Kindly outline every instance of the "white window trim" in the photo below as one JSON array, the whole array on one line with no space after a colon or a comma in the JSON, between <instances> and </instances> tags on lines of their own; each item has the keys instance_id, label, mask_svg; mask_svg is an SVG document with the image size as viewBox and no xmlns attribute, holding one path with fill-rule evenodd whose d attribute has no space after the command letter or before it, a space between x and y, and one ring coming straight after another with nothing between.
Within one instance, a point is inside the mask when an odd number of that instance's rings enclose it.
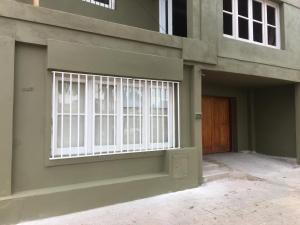
<instances>
[{"instance_id":1,"label":"white window trim","mask_svg":"<svg viewBox=\"0 0 300 225\"><path fill-rule=\"evenodd\" d=\"M173 0L159 0L159 27L160 33L172 35L173 33ZM167 11L167 16L166 14Z\"/></svg>"},{"instance_id":2,"label":"white window trim","mask_svg":"<svg viewBox=\"0 0 300 225\"><path fill-rule=\"evenodd\" d=\"M52 148L50 160L58 159L73 158L129 153L177 149L180 148L180 137L179 86L179 82L127 78L106 76L81 74L66 72L53 71L52 111ZM107 78L109 78L109 84L115 87L116 98L114 101L114 128L115 132L113 145L101 145L101 133L99 139L100 145L96 145L95 140L95 120L96 116L103 115L110 115L110 112L104 113L103 112L95 113L95 86L98 82L102 85L107 84ZM62 103L61 112L58 112L58 81L67 82L71 85L70 90L72 90L72 84L85 84L85 101L84 112L72 112L72 104L70 104L70 113L62 113L64 105ZM69 146L61 148L57 147L57 118L60 115L70 116L70 131L72 130L71 117L77 116L78 125L79 127L79 116L84 116L84 146L80 146L79 141L79 128L77 131L77 147L71 147L72 132L69 132ZM136 83L143 93L144 101L140 97L139 104L143 110L140 114L124 113L123 108L123 87L133 87ZM140 118L140 131L141 130L139 139L141 143L131 144L127 144L123 140L123 122L124 116L128 118L134 116L134 122L136 117ZM151 92L155 91L155 99L159 93L160 102L162 91L157 92L156 90L166 90L168 106L167 114L164 113L160 114L156 111L157 114L150 114L150 106L152 102L149 103ZM150 128L151 120L155 116L163 119L163 125L167 117L168 135L168 142L159 142L159 132L161 132L163 140L165 135L164 126L162 131L157 127L157 140L151 140ZM60 145L63 146L63 144L64 116L61 116L61 128ZM78 88L78 94L80 99L80 92L81 88ZM81 107L79 99L78 104L78 110ZM135 98L132 105L135 109ZM100 126L102 117L100 116L99 120ZM176 96L177 102L174 101ZM62 92L64 87L62 84ZM110 98L107 95L107 100ZM143 130L141 128L143 123Z\"/></svg>"},{"instance_id":3,"label":"white window trim","mask_svg":"<svg viewBox=\"0 0 300 225\"><path fill-rule=\"evenodd\" d=\"M268 0L254 0L261 3L262 3L262 14L263 34L262 32L263 38L263 43L258 42L254 41L253 36L253 21L261 23L261 21L257 21L253 19L253 0L248 0L248 18L238 15L238 5L237 0L231 0L232 2L232 12L227 11L223 9L221 13L231 14L232 16L232 27L233 35L223 34L224 37L233 39L245 42L268 47L272 48L279 49L281 48L280 15L280 9L279 4L276 3ZM240 17L247 19L248 19L249 23L248 29L249 35L249 39L244 39L239 37L239 34L238 19ZM267 7L268 5L274 8L275 8L275 14L276 24L275 26L267 24ZM268 26L272 26L276 28L276 46L270 45L268 43L268 34L267 30Z\"/></svg>"},{"instance_id":4,"label":"white window trim","mask_svg":"<svg viewBox=\"0 0 300 225\"><path fill-rule=\"evenodd\" d=\"M105 8L114 10L115 8L115 0L109 0L109 4L105 4L97 1L91 0L81 0L84 2L90 3L95 5L100 6Z\"/></svg>"}]
</instances>

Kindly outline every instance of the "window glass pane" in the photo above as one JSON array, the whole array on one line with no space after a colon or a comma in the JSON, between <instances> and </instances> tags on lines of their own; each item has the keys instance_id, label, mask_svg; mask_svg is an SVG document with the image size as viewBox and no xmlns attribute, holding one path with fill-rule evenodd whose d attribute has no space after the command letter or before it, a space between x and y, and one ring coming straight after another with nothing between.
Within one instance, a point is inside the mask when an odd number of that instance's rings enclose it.
<instances>
[{"instance_id":1,"label":"window glass pane","mask_svg":"<svg viewBox=\"0 0 300 225\"><path fill-rule=\"evenodd\" d=\"M152 88L151 100L152 100L151 104L151 108L150 131L150 143L154 143L153 149L154 148L162 148L164 147L162 143L167 142L168 138L168 111L169 103L168 98L172 99L171 98L172 92L172 87L169 87L169 92L168 94L168 89L166 84L163 84L159 83L159 87L157 88Z\"/></svg>"},{"instance_id":2,"label":"window glass pane","mask_svg":"<svg viewBox=\"0 0 300 225\"><path fill-rule=\"evenodd\" d=\"M130 136L131 131L130 130L133 125L129 122L133 122L130 119L130 117L124 116L123 119L123 144L126 145L130 143L133 143L133 137L130 138L131 134Z\"/></svg>"},{"instance_id":3,"label":"window glass pane","mask_svg":"<svg viewBox=\"0 0 300 225\"><path fill-rule=\"evenodd\" d=\"M130 98L132 98L132 94L131 87L129 85L131 84L126 85L128 84L125 81L123 88L123 113L126 114L128 113L126 112L130 110L126 109L130 107L128 107L130 104Z\"/></svg>"},{"instance_id":4,"label":"window glass pane","mask_svg":"<svg viewBox=\"0 0 300 225\"><path fill-rule=\"evenodd\" d=\"M248 0L238 0L238 14L245 17L248 17Z\"/></svg>"},{"instance_id":5,"label":"window glass pane","mask_svg":"<svg viewBox=\"0 0 300 225\"><path fill-rule=\"evenodd\" d=\"M225 10L229 12L232 12L232 0L223 0L223 10Z\"/></svg>"},{"instance_id":6,"label":"window glass pane","mask_svg":"<svg viewBox=\"0 0 300 225\"><path fill-rule=\"evenodd\" d=\"M100 117L101 116L96 116L95 119L95 145L114 145L114 136L115 132L114 123L114 116L107 116L103 115ZM100 119L102 116L102 122L101 119ZM101 127L100 125L101 122Z\"/></svg>"},{"instance_id":7,"label":"window glass pane","mask_svg":"<svg viewBox=\"0 0 300 225\"><path fill-rule=\"evenodd\" d=\"M276 22L275 13L275 8L270 6L267 6L267 20L268 24L273 25L275 26Z\"/></svg>"},{"instance_id":8,"label":"window glass pane","mask_svg":"<svg viewBox=\"0 0 300 225\"><path fill-rule=\"evenodd\" d=\"M253 1L253 19L258 21L262 21L262 4L261 2Z\"/></svg>"},{"instance_id":9,"label":"window glass pane","mask_svg":"<svg viewBox=\"0 0 300 225\"><path fill-rule=\"evenodd\" d=\"M232 37L233 33L232 19L232 15L225 13L223 13L223 30L224 34L231 35Z\"/></svg>"},{"instance_id":10,"label":"window glass pane","mask_svg":"<svg viewBox=\"0 0 300 225\"><path fill-rule=\"evenodd\" d=\"M106 91L106 85L100 85L100 81L96 83L95 84L95 113L100 113L101 110L101 113L105 113L106 107L105 109L104 103L107 101L104 101L105 96L104 92Z\"/></svg>"},{"instance_id":11,"label":"window glass pane","mask_svg":"<svg viewBox=\"0 0 300 225\"><path fill-rule=\"evenodd\" d=\"M128 116L124 116L123 123L123 143L132 145L135 144L140 144L140 132L142 132L142 130L140 130L140 119L139 117L135 117L135 120L133 116L126 117ZM138 146L134 147L137 149L140 147ZM127 126L127 122L128 120L128 124ZM141 128L143 129L143 125Z\"/></svg>"},{"instance_id":12,"label":"window glass pane","mask_svg":"<svg viewBox=\"0 0 300 225\"><path fill-rule=\"evenodd\" d=\"M143 82L138 81L134 81L134 84L132 81L127 84L127 82L124 83L123 92L123 111L124 115L123 120L123 141L124 145L129 144L130 149L140 149L141 139L142 134L143 130L143 123L142 125L143 118L142 114L143 110L143 106L144 96L143 97L144 87ZM149 94L150 96L150 91Z\"/></svg>"},{"instance_id":13,"label":"window glass pane","mask_svg":"<svg viewBox=\"0 0 300 225\"><path fill-rule=\"evenodd\" d=\"M69 146L69 121L68 116L63 116L63 121L62 123L62 119L61 121L62 116L58 116L58 122L57 126L58 130L57 135L58 135L57 142L58 148L67 147ZM61 127L63 123L63 134L61 132Z\"/></svg>"},{"instance_id":14,"label":"window glass pane","mask_svg":"<svg viewBox=\"0 0 300 225\"><path fill-rule=\"evenodd\" d=\"M162 91L162 112L160 112L164 115L168 115L168 93L167 88L165 85Z\"/></svg>"},{"instance_id":15,"label":"window glass pane","mask_svg":"<svg viewBox=\"0 0 300 225\"><path fill-rule=\"evenodd\" d=\"M262 43L263 41L263 29L262 24L254 22L253 25L253 38L255 42L257 42Z\"/></svg>"},{"instance_id":16,"label":"window glass pane","mask_svg":"<svg viewBox=\"0 0 300 225\"><path fill-rule=\"evenodd\" d=\"M76 147L79 143L80 148L84 146L84 134L85 126L84 128L85 123L85 119L84 116L72 116L72 146ZM78 133L78 129L79 127L79 131Z\"/></svg>"},{"instance_id":17,"label":"window glass pane","mask_svg":"<svg viewBox=\"0 0 300 225\"><path fill-rule=\"evenodd\" d=\"M124 112L126 115L128 111L129 114L137 113L135 114L140 114L142 110L143 96L143 89L142 85L140 89L139 84L139 82L135 82L135 86L134 89L131 83L127 91L127 86L124 86L123 89L123 100Z\"/></svg>"},{"instance_id":18,"label":"window glass pane","mask_svg":"<svg viewBox=\"0 0 300 225\"><path fill-rule=\"evenodd\" d=\"M168 141L168 118L165 116L154 116L153 119L153 127L151 124L151 132L153 132L153 139L152 137L152 133L149 135L151 136L150 143L160 143L160 144L169 142ZM157 132L157 128L158 130L160 132ZM162 147L164 146L159 146Z\"/></svg>"},{"instance_id":19,"label":"window glass pane","mask_svg":"<svg viewBox=\"0 0 300 225\"><path fill-rule=\"evenodd\" d=\"M98 146L103 144L103 133L107 132L103 128L103 119L101 122L100 116L95 116L95 145ZM106 136L105 134L104 136Z\"/></svg>"},{"instance_id":20,"label":"window glass pane","mask_svg":"<svg viewBox=\"0 0 300 225\"><path fill-rule=\"evenodd\" d=\"M62 111L62 103L63 105L63 113L69 113L70 111L70 83L68 81L64 81L63 84L63 89L62 86L62 81L59 81L58 84L58 112L61 113ZM62 93L63 90L63 95Z\"/></svg>"},{"instance_id":21,"label":"window glass pane","mask_svg":"<svg viewBox=\"0 0 300 225\"><path fill-rule=\"evenodd\" d=\"M164 142L167 143L168 141L168 119L167 115L164 119Z\"/></svg>"},{"instance_id":22,"label":"window glass pane","mask_svg":"<svg viewBox=\"0 0 300 225\"><path fill-rule=\"evenodd\" d=\"M114 145L114 135L115 131L114 126L114 116L105 116L101 119L103 119L103 127L100 131L102 134L103 145ZM107 132L102 132L105 130Z\"/></svg>"},{"instance_id":23,"label":"window glass pane","mask_svg":"<svg viewBox=\"0 0 300 225\"><path fill-rule=\"evenodd\" d=\"M273 27L268 26L268 44L274 46L276 46L276 29Z\"/></svg>"},{"instance_id":24,"label":"window glass pane","mask_svg":"<svg viewBox=\"0 0 300 225\"><path fill-rule=\"evenodd\" d=\"M84 110L85 102L85 84L83 83L79 83L79 86L77 82L74 82L72 85L72 113L78 113L78 103L80 103L79 108L80 106L80 113L84 113L85 109ZM80 97L79 95L80 92Z\"/></svg>"},{"instance_id":25,"label":"window glass pane","mask_svg":"<svg viewBox=\"0 0 300 225\"><path fill-rule=\"evenodd\" d=\"M136 82L135 84L135 88L133 90L134 93L133 93L135 100L135 114L140 114L142 113L143 97L143 90L142 86L139 86L139 82Z\"/></svg>"},{"instance_id":26,"label":"window glass pane","mask_svg":"<svg viewBox=\"0 0 300 225\"><path fill-rule=\"evenodd\" d=\"M245 39L249 39L249 29L248 25L249 27L248 23L249 24L247 19L239 18L238 20L239 24L238 22L239 30L239 37Z\"/></svg>"},{"instance_id":27,"label":"window glass pane","mask_svg":"<svg viewBox=\"0 0 300 225\"><path fill-rule=\"evenodd\" d=\"M152 124L151 129L154 129L151 131L151 135L152 135L153 132L153 139L152 136L151 136L150 143L163 143L163 117L161 116L153 116L153 126Z\"/></svg>"},{"instance_id":28,"label":"window glass pane","mask_svg":"<svg viewBox=\"0 0 300 225\"><path fill-rule=\"evenodd\" d=\"M156 111L157 107L157 101L156 103L157 97L157 93L156 88L152 88L150 91L151 95L151 104L150 102L151 106L151 110L150 111L152 115L155 114L156 114L157 110Z\"/></svg>"},{"instance_id":29,"label":"window glass pane","mask_svg":"<svg viewBox=\"0 0 300 225\"><path fill-rule=\"evenodd\" d=\"M106 83L101 86L97 83L96 85L95 83L95 112L98 113L101 111L102 114L105 114L110 113L110 114L114 113L114 86L112 85L107 85Z\"/></svg>"},{"instance_id":30,"label":"window glass pane","mask_svg":"<svg viewBox=\"0 0 300 225\"><path fill-rule=\"evenodd\" d=\"M135 128L134 132L135 138L135 144L139 144L141 143L142 131L143 127L141 121L143 120L140 120L140 117L135 117ZM138 148L139 148L139 146L135 147Z\"/></svg>"},{"instance_id":31,"label":"window glass pane","mask_svg":"<svg viewBox=\"0 0 300 225\"><path fill-rule=\"evenodd\" d=\"M62 100L64 104L64 113L70 113L70 104L72 104L72 113L78 113L78 103L79 97L80 99L80 113L84 113L85 109L84 110L85 104L85 85L84 83L80 83L80 90L79 89L78 91L78 85L77 81L73 81L72 84L72 97L71 94L71 89L70 82L69 80L65 80L63 89L64 93L64 99L62 99L62 81L58 81L58 86L57 84L58 92L58 113L61 113L62 107ZM79 91L80 91L80 98L78 95Z\"/></svg>"},{"instance_id":32,"label":"window glass pane","mask_svg":"<svg viewBox=\"0 0 300 225\"><path fill-rule=\"evenodd\" d=\"M57 119L57 147L59 148L63 147L66 148L70 148L70 143L72 148L73 147L77 147L78 145L79 144L79 148L80 147L84 146L84 124L85 124L84 120L84 116L79 116L81 117L76 116L72 116L71 118L72 128L71 139L71 143L70 142L70 116L63 116L63 135L61 135L62 116L58 116ZM79 119L79 139L78 138L78 117ZM61 137L63 141L61 143ZM78 139L79 141L79 143L78 144Z\"/></svg>"},{"instance_id":33,"label":"window glass pane","mask_svg":"<svg viewBox=\"0 0 300 225\"><path fill-rule=\"evenodd\" d=\"M164 87L164 88L161 86L157 88L152 88L151 95L151 114L157 115L155 114L157 114L161 115L165 113L166 115L168 107L167 100L167 87Z\"/></svg>"}]
</instances>

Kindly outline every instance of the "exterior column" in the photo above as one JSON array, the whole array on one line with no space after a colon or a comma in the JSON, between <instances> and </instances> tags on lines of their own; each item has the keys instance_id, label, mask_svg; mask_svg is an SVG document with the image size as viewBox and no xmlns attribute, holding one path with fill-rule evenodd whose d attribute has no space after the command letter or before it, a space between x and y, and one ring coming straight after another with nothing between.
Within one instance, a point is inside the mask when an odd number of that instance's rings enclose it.
<instances>
[{"instance_id":1,"label":"exterior column","mask_svg":"<svg viewBox=\"0 0 300 225\"><path fill-rule=\"evenodd\" d=\"M193 40L196 46L201 43L196 41L200 40L203 41L202 44L205 44L209 50L209 55L216 57L217 56L218 36L222 34L223 30L219 29L218 22L220 18L219 17L220 12L222 12L222 1L218 0L187 0L187 37ZM217 63L216 59L212 60L213 65ZM191 40L188 41L191 42Z\"/></svg>"},{"instance_id":2,"label":"exterior column","mask_svg":"<svg viewBox=\"0 0 300 225\"><path fill-rule=\"evenodd\" d=\"M300 83L296 83L298 84L295 84L295 113L296 131L296 147L297 161L299 165L300 163Z\"/></svg>"},{"instance_id":3,"label":"exterior column","mask_svg":"<svg viewBox=\"0 0 300 225\"><path fill-rule=\"evenodd\" d=\"M191 97L192 95L191 104L191 114L192 121L191 119L192 125L192 145L195 146L198 151L199 167L199 183L202 183L203 178L202 165L203 167L202 157L203 153L202 152L202 72L199 66L194 66L192 73L191 84Z\"/></svg>"},{"instance_id":4,"label":"exterior column","mask_svg":"<svg viewBox=\"0 0 300 225\"><path fill-rule=\"evenodd\" d=\"M200 0L188 0L187 3L187 34L188 38L199 39L201 38L201 25L200 27L201 19L201 9Z\"/></svg>"},{"instance_id":5,"label":"exterior column","mask_svg":"<svg viewBox=\"0 0 300 225\"><path fill-rule=\"evenodd\" d=\"M249 105L248 109L249 113L249 134L250 150L254 152L256 151L256 144L255 127L255 111L254 106L255 108L254 95L254 90L251 90L249 93L248 99L249 101Z\"/></svg>"},{"instance_id":6,"label":"exterior column","mask_svg":"<svg viewBox=\"0 0 300 225\"><path fill-rule=\"evenodd\" d=\"M0 79L0 197L11 195L12 171L12 157L13 135L13 112L14 90L14 60L15 44L15 40L8 37L0 37L0 66L1 70Z\"/></svg>"}]
</instances>

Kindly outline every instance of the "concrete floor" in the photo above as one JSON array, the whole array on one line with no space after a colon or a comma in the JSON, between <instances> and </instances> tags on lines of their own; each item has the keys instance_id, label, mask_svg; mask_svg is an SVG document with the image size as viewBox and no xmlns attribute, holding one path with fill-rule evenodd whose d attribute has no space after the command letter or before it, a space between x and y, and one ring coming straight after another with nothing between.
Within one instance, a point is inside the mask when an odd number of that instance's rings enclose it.
<instances>
[{"instance_id":1,"label":"concrete floor","mask_svg":"<svg viewBox=\"0 0 300 225\"><path fill-rule=\"evenodd\" d=\"M219 154L206 156L205 159L229 168L231 172L228 178L207 183L198 188L154 197L121 204L105 207L84 212L78 213L26 223L22 223L22 225L125 225L193 225L262 225L300 225L300 167L297 166L295 160L280 158L274 158L262 155L251 153L232 153L228 154Z\"/></svg>"}]
</instances>

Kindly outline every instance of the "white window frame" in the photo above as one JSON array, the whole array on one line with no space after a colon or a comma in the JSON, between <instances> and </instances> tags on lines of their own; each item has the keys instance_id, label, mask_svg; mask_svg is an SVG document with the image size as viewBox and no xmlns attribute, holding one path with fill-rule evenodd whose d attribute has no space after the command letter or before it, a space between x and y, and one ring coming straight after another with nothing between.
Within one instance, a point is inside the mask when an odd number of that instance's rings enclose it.
<instances>
[{"instance_id":1,"label":"white window frame","mask_svg":"<svg viewBox=\"0 0 300 225\"><path fill-rule=\"evenodd\" d=\"M179 149L180 147L180 121L179 82L128 78L108 76L82 74L67 72L53 71L52 110L52 143L50 160L59 159L85 157L116 154L153 151ZM62 81L61 92L64 93L64 81L69 83L72 96L72 84L78 84L78 108L77 113L72 112L72 102L68 105L70 112L64 114L64 104L62 101L61 112L58 112L59 94L58 83ZM95 93L97 83L100 87L107 86L105 87L114 86L113 114L108 111L103 113L100 104L99 113L96 113L95 102L96 98ZM103 135L99 131L99 145L96 145L95 139L96 119L99 115L99 127L103 127L102 123L103 116L113 116L113 124L114 130L113 145L109 144L104 145L101 139ZM139 89L143 97L139 97L139 102L135 104L135 97L133 101L134 114L124 113L123 88L133 88ZM140 131L139 144L135 140L135 135L133 135L135 144L129 144L129 134L125 143L123 139L124 132L123 121L127 115L127 135L132 128L128 128L129 118L133 116L134 123L137 117L139 120ZM84 143L82 147L79 143L80 135L80 129L77 130L77 147L72 147L72 117L77 116L77 126L80 126L79 117L84 116ZM161 92L166 91L167 105L160 105L166 109L161 111L164 113L159 113L159 108L152 108L157 110L151 114L150 110L153 103L152 92L155 91L155 98L164 104ZM64 133L64 115L69 116L70 122L68 144L67 148L63 144ZM162 131L159 130L159 122L157 119L157 136L157 140L153 140L154 136L153 131L150 126L155 118L163 117L163 122ZM85 97L84 114L80 110L80 90L81 88L79 84L85 84ZM57 144L58 115L61 115L60 146L64 146L59 148ZM141 110L141 114L136 114L136 105ZM165 134L168 134L168 142L158 140L164 140ZM109 123L107 120L107 128L106 132L109 133ZM167 122L168 132L165 129L164 123ZM109 92L107 92L107 100L109 103ZM133 125L134 133L136 132L135 123ZM107 144L110 139L108 134L107 139ZM158 107L158 101L154 102ZM61 99L66 99L63 95ZM106 109L109 110L109 104ZM167 113L163 112L167 109Z\"/></svg>"},{"instance_id":2,"label":"white window frame","mask_svg":"<svg viewBox=\"0 0 300 225\"><path fill-rule=\"evenodd\" d=\"M159 0L159 27L160 33L172 35L173 33L173 0Z\"/></svg>"},{"instance_id":3,"label":"white window frame","mask_svg":"<svg viewBox=\"0 0 300 225\"><path fill-rule=\"evenodd\" d=\"M84 2L90 3L95 5L100 6L105 8L114 10L115 8L115 0L109 0L109 3L107 4L103 3L93 0L81 0Z\"/></svg>"},{"instance_id":4,"label":"white window frame","mask_svg":"<svg viewBox=\"0 0 300 225\"><path fill-rule=\"evenodd\" d=\"M266 46L271 48L280 49L281 45L280 26L280 8L279 4L276 3L268 0L254 0L254 1L259 2L262 4L262 21L263 22L254 20L253 17L253 0L249 0L248 1L248 18L238 15L238 0L231 0L232 4L232 12L227 11L223 9L222 13L231 14L232 16L232 30L233 34L232 35L224 34L223 32L223 36L229 38L234 39L245 42L252 43L259 45ZM240 17L248 20L248 27L249 39L244 39L239 37L239 29L238 18ZM262 43L254 41L253 28L253 22L261 23L263 25L262 38L263 42ZM270 45L268 43L268 29L267 31L268 26L272 26L272 27L276 28L276 46ZM275 25L269 25L267 22L267 6L272 6L275 10L275 21L276 19Z\"/></svg>"}]
</instances>

